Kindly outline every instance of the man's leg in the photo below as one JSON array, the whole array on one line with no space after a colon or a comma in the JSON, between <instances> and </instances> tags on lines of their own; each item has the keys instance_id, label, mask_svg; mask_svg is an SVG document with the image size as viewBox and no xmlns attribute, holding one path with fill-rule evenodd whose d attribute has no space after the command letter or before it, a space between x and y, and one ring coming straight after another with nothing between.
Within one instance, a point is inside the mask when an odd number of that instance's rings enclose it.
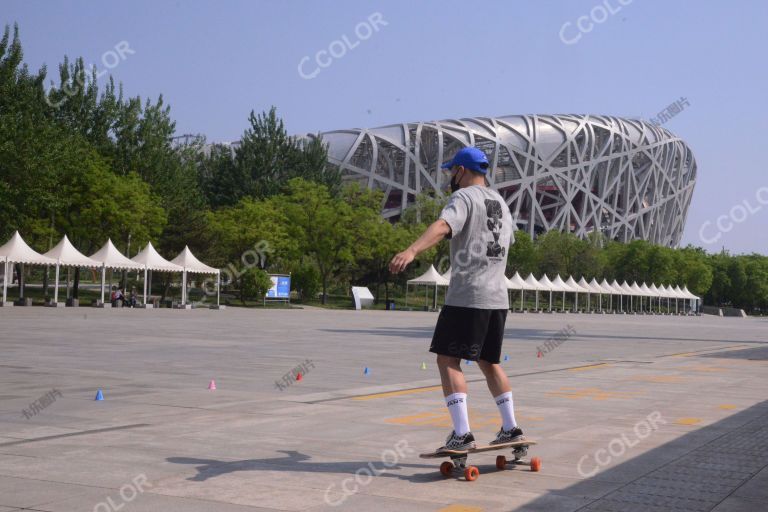
<instances>
[{"instance_id":1,"label":"man's leg","mask_svg":"<svg viewBox=\"0 0 768 512\"><path fill-rule=\"evenodd\" d=\"M467 388L466 381L460 366L460 359L455 357L437 354L437 364L440 374L444 395L446 397L454 393L467 393Z\"/></svg>"},{"instance_id":2,"label":"man's leg","mask_svg":"<svg viewBox=\"0 0 768 512\"><path fill-rule=\"evenodd\" d=\"M480 360L478 364L485 376L488 387L496 403L502 418L503 426L503 431L511 431L517 428L517 424L514 413L514 407L511 389L507 376L499 364L495 364Z\"/></svg>"},{"instance_id":3,"label":"man's leg","mask_svg":"<svg viewBox=\"0 0 768 512\"><path fill-rule=\"evenodd\" d=\"M470 431L467 406L467 388L466 381L460 366L460 359L451 356L441 355L437 355L437 363L441 378L442 385L447 407L451 416L455 432L457 436L462 436Z\"/></svg>"}]
</instances>

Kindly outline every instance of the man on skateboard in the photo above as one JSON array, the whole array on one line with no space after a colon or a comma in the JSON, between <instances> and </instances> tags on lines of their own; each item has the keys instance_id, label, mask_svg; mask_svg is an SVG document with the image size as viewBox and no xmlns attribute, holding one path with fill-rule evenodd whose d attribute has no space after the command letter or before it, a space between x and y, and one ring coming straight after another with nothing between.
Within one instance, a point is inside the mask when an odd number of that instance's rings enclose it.
<instances>
[{"instance_id":1,"label":"man on skateboard","mask_svg":"<svg viewBox=\"0 0 768 512\"><path fill-rule=\"evenodd\" d=\"M441 449L454 450L469 450L477 446L469 425L467 409L467 385L460 366L461 360L476 361L482 371L502 417L502 426L491 445L523 440L523 432L516 423L511 388L506 375L499 365L506 317L509 308L505 272L508 248L513 239L513 226L510 212L503 198L487 185L486 176L489 165L486 155L476 147L467 147L458 151L453 159L443 165L442 169L450 169L452 176L450 183L452 194L437 220L408 248L394 257L389 266L391 273L401 272L422 252L434 246L445 238L450 238L451 281L447 291L446 304L440 313L429 350L436 354L444 395L454 428Z\"/></svg>"}]
</instances>

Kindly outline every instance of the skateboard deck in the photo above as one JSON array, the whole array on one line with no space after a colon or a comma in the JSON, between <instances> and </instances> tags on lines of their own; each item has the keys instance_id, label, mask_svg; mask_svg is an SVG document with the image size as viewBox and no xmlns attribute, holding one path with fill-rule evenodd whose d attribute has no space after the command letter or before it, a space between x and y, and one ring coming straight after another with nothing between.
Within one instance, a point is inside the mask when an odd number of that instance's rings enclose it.
<instances>
[{"instance_id":1,"label":"skateboard deck","mask_svg":"<svg viewBox=\"0 0 768 512\"><path fill-rule=\"evenodd\" d=\"M523 459L527 454L528 447L537 444L532 440L524 440L494 445L485 445L467 450L439 450L420 454L421 458L429 459L449 457L452 460L443 462L440 467L440 471L443 476L451 476L457 470L463 473L467 481L475 481L479 475L479 468L467 464L467 456L471 454L508 449L512 449L512 459L508 459L503 455L498 455L496 459L496 467L500 470L506 469L508 465L520 465L529 466L533 472L539 471L541 466L541 459L535 456L529 460Z\"/></svg>"}]
</instances>

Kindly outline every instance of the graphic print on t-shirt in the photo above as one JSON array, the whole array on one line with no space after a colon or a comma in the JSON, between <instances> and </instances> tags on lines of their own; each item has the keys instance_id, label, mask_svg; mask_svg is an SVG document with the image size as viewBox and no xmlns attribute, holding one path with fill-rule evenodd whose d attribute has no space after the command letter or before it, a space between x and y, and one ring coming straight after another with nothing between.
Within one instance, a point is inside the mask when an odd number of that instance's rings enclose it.
<instances>
[{"instance_id":1,"label":"graphic print on t-shirt","mask_svg":"<svg viewBox=\"0 0 768 512\"><path fill-rule=\"evenodd\" d=\"M487 242L487 249L486 256L492 259L500 260L505 256L506 248L501 246L498 241L501 234L502 226L502 221L503 211L501 205L497 200L491 199L485 199L486 212L488 219L486 224L494 239Z\"/></svg>"}]
</instances>

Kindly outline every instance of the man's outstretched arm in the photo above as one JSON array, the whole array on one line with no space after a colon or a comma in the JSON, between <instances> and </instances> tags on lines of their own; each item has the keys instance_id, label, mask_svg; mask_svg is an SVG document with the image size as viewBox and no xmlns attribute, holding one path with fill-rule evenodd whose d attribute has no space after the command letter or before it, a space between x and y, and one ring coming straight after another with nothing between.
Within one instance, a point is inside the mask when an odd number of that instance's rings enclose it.
<instances>
[{"instance_id":1,"label":"man's outstretched arm","mask_svg":"<svg viewBox=\"0 0 768 512\"><path fill-rule=\"evenodd\" d=\"M389 270L394 274L401 272L421 253L436 245L447 236L451 233L451 229L446 221L442 219L439 219L429 226L422 235L405 250L394 256L389 265Z\"/></svg>"}]
</instances>

